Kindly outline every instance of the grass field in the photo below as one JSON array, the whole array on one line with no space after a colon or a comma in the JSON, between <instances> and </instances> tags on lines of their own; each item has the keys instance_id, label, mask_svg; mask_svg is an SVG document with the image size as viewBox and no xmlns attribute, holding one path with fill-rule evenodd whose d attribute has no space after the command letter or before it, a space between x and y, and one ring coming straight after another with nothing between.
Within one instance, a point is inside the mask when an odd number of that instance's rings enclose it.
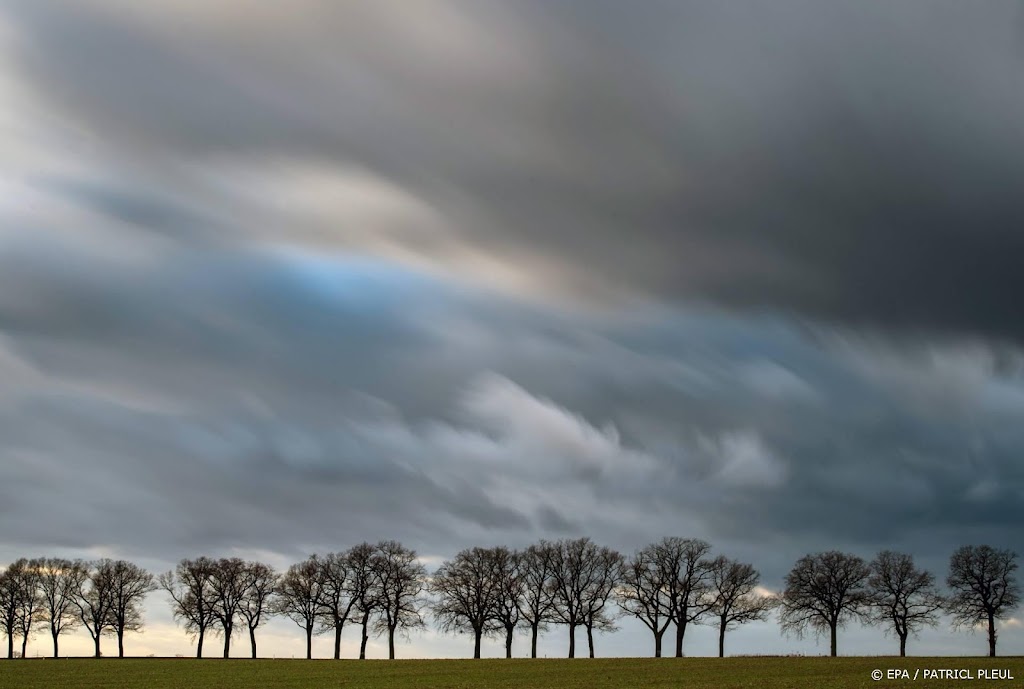
<instances>
[{"instance_id":1,"label":"grass field","mask_svg":"<svg viewBox=\"0 0 1024 689\"><path fill-rule=\"evenodd\" d=\"M93 659L0 661L0 687L36 688L51 687L178 689L204 687L240 689L252 687L433 689L506 688L526 689L573 688L599 689L624 687L651 688L812 688L816 689L889 686L962 687L978 684L993 687L1020 686L1024 681L1024 658L859 658L750 657L744 658L673 658L494 660L431 660L365 661L295 660ZM988 680L926 679L925 669L969 670L974 678L982 668L1009 671L1014 680ZM921 670L918 680L872 680L871 671L896 669Z\"/></svg>"}]
</instances>

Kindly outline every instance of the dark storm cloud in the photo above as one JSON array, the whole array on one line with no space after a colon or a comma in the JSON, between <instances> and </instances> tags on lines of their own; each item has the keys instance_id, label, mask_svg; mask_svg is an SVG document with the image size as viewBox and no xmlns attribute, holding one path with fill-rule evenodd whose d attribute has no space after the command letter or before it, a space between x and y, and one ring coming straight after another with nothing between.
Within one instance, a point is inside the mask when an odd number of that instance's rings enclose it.
<instances>
[{"instance_id":1,"label":"dark storm cloud","mask_svg":"<svg viewBox=\"0 0 1024 689\"><path fill-rule=\"evenodd\" d=\"M98 134L103 146L136 156L176 159L245 156L360 166L435 208L461 243L539 279L584 294L652 292L749 308L793 310L828 320L1021 337L1016 295L1024 289L1016 258L1024 249L1018 188L1024 165L1021 17L1016 3L902 3L645 4L490 3L349 6L303 1L286 13L239 0L222 11L157 3L129 11L121 3L14 3L9 14L23 35L16 48L24 74L48 101ZM396 243L431 260L452 259L450 245L402 236ZM360 245L347 223L328 232L328 240L343 246ZM121 198L115 212L136 214L150 206Z\"/></svg>"},{"instance_id":2,"label":"dark storm cloud","mask_svg":"<svg viewBox=\"0 0 1024 689\"><path fill-rule=\"evenodd\" d=\"M235 401L248 394L278 393L280 403L296 401L302 406L345 389L359 390L370 380L387 380L389 371L438 345L437 337L422 324L440 307L443 288L424 293L425 279L400 275L372 262L350 261L334 267L335 279L318 277L317 258L273 259L259 254L202 252L161 253L159 262L128 266L98 257L82 262L55 248L13 250L4 261L0 286L0 328L32 346L25 352L43 371L66 378L102 379L109 376L143 389L185 397L189 405ZM415 389L399 394L406 383L394 379L388 397L400 397L413 405L420 397ZM334 361L359 360L359 365L341 372L325 364ZM301 392L301 399L291 400L289 392ZM397 317L408 308L414 310L408 317Z\"/></svg>"},{"instance_id":3,"label":"dark storm cloud","mask_svg":"<svg viewBox=\"0 0 1024 689\"><path fill-rule=\"evenodd\" d=\"M60 274L58 251L36 256L26 249L0 273L26 291L3 290L2 431L5 441L2 493L7 545L48 543L81 550L103 542L145 557L173 557L228 548L262 549L292 556L370 538L398 537L431 554L481 542L525 543L536 538L586 534L627 550L668 533L705 536L727 551L748 555L775 584L794 558L813 548L848 547L864 554L898 543L939 565L952 545L977 538L1013 545L1020 530L1024 477L1018 465L1024 397L1020 355L967 341L889 343L825 330L816 337L775 318L738 319L717 313L658 309L621 316L572 314L504 300L372 262L293 256L180 252L143 271L116 270L97 261Z\"/></svg>"}]
</instances>

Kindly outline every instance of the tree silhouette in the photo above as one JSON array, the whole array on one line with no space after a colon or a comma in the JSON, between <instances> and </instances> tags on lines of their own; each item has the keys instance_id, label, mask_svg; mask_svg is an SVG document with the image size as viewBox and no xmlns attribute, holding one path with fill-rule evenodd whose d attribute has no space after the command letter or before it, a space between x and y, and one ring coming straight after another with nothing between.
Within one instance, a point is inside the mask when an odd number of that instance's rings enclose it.
<instances>
[{"instance_id":1,"label":"tree silhouette","mask_svg":"<svg viewBox=\"0 0 1024 689\"><path fill-rule=\"evenodd\" d=\"M522 590L519 609L521 620L531 631L531 658L537 658L537 644L539 632L546 628L547 623L554 621L553 610L555 603L553 592L553 545L543 540L538 544L528 546L520 555L519 561Z\"/></svg>"},{"instance_id":2,"label":"tree silhouette","mask_svg":"<svg viewBox=\"0 0 1024 689\"><path fill-rule=\"evenodd\" d=\"M246 585L239 609L239 613L246 623L250 641L252 659L257 658L257 647L255 633L256 629L270 616L270 602L279 582L279 578L275 571L268 565L258 562L247 562L246 567Z\"/></svg>"},{"instance_id":3,"label":"tree silhouette","mask_svg":"<svg viewBox=\"0 0 1024 689\"><path fill-rule=\"evenodd\" d=\"M1020 590L1016 580L1017 556L1015 552L993 548L987 545L959 547L951 557L947 584L953 591L947 602L947 611L954 616L954 622L959 627L986 624L990 657L995 657L997 634L994 621L1003 618L1020 603Z\"/></svg>"},{"instance_id":4,"label":"tree silhouette","mask_svg":"<svg viewBox=\"0 0 1024 689\"><path fill-rule=\"evenodd\" d=\"M59 558L41 558L31 561L31 565L39 574L39 588L42 601L41 610L41 620L49 629L53 643L53 658L59 657L59 636L65 632L72 631L80 624L74 600L88 574L85 563L80 560L73 561Z\"/></svg>"},{"instance_id":5,"label":"tree silhouette","mask_svg":"<svg viewBox=\"0 0 1024 689\"><path fill-rule=\"evenodd\" d=\"M505 653L507 658L511 658L514 632L520 621L521 616L520 609L521 601L524 591L524 582L522 577L521 560L519 554L502 546L491 549L495 565L494 569L497 583L497 597L495 607L494 620L504 632Z\"/></svg>"},{"instance_id":6,"label":"tree silhouette","mask_svg":"<svg viewBox=\"0 0 1024 689\"><path fill-rule=\"evenodd\" d=\"M758 594L756 590L761 577L752 565L731 560L724 557L717 557L709 563L709 581L708 594L711 601L709 612L716 621L719 632L719 657L724 657L725 636L728 629L749 622L766 619L767 615L777 606L778 600L770 596Z\"/></svg>"},{"instance_id":7,"label":"tree silhouette","mask_svg":"<svg viewBox=\"0 0 1024 689\"><path fill-rule=\"evenodd\" d=\"M94 657L101 657L101 638L103 634L113 632L114 621L111 611L114 604L113 597L113 578L114 562L108 559L103 559L89 565L89 572L75 598L75 603L79 610L80 619L94 643Z\"/></svg>"},{"instance_id":8,"label":"tree silhouette","mask_svg":"<svg viewBox=\"0 0 1024 689\"><path fill-rule=\"evenodd\" d=\"M783 631L801 636L809 629L820 634L828 631L830 635L830 655L837 656L837 631L847 620L856 618L865 619L872 599L867 585L870 571L866 563L859 557L835 551L829 551L800 558L785 579L786 587L783 594L781 618Z\"/></svg>"},{"instance_id":9,"label":"tree silhouette","mask_svg":"<svg viewBox=\"0 0 1024 689\"><path fill-rule=\"evenodd\" d=\"M569 658L575 658L575 631L577 626L584 626L587 631L590 657L594 657L593 634L594 629L613 629L612 617L606 611L608 601L621 575L622 555L605 547L597 546L588 537L574 540L563 540L555 543L552 552L552 588L555 604L552 609L555 619L569 627Z\"/></svg>"},{"instance_id":10,"label":"tree silhouette","mask_svg":"<svg viewBox=\"0 0 1024 689\"><path fill-rule=\"evenodd\" d=\"M371 618L380 606L380 598L374 570L377 546L364 542L349 549L346 553L349 573L348 582L348 594L353 602L354 612L358 614L361 633L359 659L365 659Z\"/></svg>"},{"instance_id":11,"label":"tree silhouette","mask_svg":"<svg viewBox=\"0 0 1024 689\"><path fill-rule=\"evenodd\" d=\"M202 658L206 631L213 625L216 619L214 610L217 598L212 582L216 568L216 562L210 558L205 556L194 559L184 559L179 562L174 572L168 572L160 576L158 582L160 587L168 593L171 599L174 618L184 622L187 633L197 638L197 658Z\"/></svg>"},{"instance_id":12,"label":"tree silhouette","mask_svg":"<svg viewBox=\"0 0 1024 689\"><path fill-rule=\"evenodd\" d=\"M622 583L617 592L618 604L624 611L640 620L654 635L654 657L662 657L662 639L672 620L672 602L670 596L671 588L679 572L666 557L667 551L659 544L650 544L639 550L624 565Z\"/></svg>"},{"instance_id":13,"label":"tree silhouette","mask_svg":"<svg viewBox=\"0 0 1024 689\"><path fill-rule=\"evenodd\" d=\"M941 597L933 575L916 567L912 555L882 550L870 564L855 555L834 551L808 554L793 564L780 597L762 590L755 567L722 556L709 558L711 546L703 540L670 537L640 548L630 559L585 537L537 543L517 552L503 546L465 549L441 565L429 579L415 551L395 541L363 542L345 551L306 558L279 575L266 564L233 558L181 559L174 571L161 574L157 583L170 595L174 616L197 641L197 658L202 658L205 633L212 629L225 634L223 656L228 657L237 621L245 620L253 658L257 658L256 629L275 613L287 616L306 632L306 658L312 658L312 634L334 632L334 657L339 659L342 630L350 620L361 625L360 658L365 660L369 631L388 637L389 658L395 658L395 636L425 625L421 610L427 605L443 630L473 634L475 659L480 657L483 636L503 634L506 657L511 658L516 627L531 629L531 657L537 657L537 637L550 621L568 625L570 658L575 657L577 627L586 629L590 657L594 657L594 631L614 630L616 617L623 612L639 619L654 636L654 657L662 656L664 634L673 623L677 626L676 655L680 655L686 627L693 622L718 627L718 656L724 656L726 632L747 622L764 619L778 606L782 632L802 637L808 631L830 637L830 655L837 655L838 630L852 619L884 624L900 641L900 654L905 656L907 639L923 626L934 626L945 609L958 627L987 627L990 656L996 655L996 621L1006 618L1020 604L1016 553L987 546L963 546L952 554L947 582L953 595ZM95 657L100 657L102 635L117 635L119 657L124 657L124 635L142 628L142 604L147 594L157 588L152 575L130 561L105 559L92 562L54 558L18 559L0 572L0 629L8 638L7 657L15 657L15 639L20 639L23 657L31 634L46 628L52 638L54 657L58 657L60 636L82 625L93 641Z\"/></svg>"},{"instance_id":14,"label":"tree silhouette","mask_svg":"<svg viewBox=\"0 0 1024 689\"><path fill-rule=\"evenodd\" d=\"M379 602L378 608L377 631L388 635L389 659L395 659L395 637L397 632L425 626L421 613L422 603L420 596L425 587L426 572L423 566L417 561L415 552L395 541L381 541L377 547L377 551L372 559L374 582Z\"/></svg>"},{"instance_id":15,"label":"tree silhouette","mask_svg":"<svg viewBox=\"0 0 1024 689\"><path fill-rule=\"evenodd\" d=\"M230 645L235 623L239 617L245 600L249 583L249 569L245 561L237 558L221 558L214 563L210 586L213 597L213 617L219 625L224 638L223 657L227 659L230 655Z\"/></svg>"},{"instance_id":16,"label":"tree silhouette","mask_svg":"<svg viewBox=\"0 0 1024 689\"><path fill-rule=\"evenodd\" d=\"M436 598L431 609L442 630L448 632L464 632L472 635L474 642L473 659L479 659L481 652L481 640L484 634L495 630L495 625L501 582L494 550L475 547L460 551L455 557L441 565L431 578L428 590Z\"/></svg>"},{"instance_id":17,"label":"tree silhouette","mask_svg":"<svg viewBox=\"0 0 1024 689\"><path fill-rule=\"evenodd\" d=\"M106 563L110 587L110 608L111 626L117 637L119 658L124 658L124 634L129 631L140 631L144 625L140 606L147 593L156 589L153 575L133 563L122 559Z\"/></svg>"},{"instance_id":18,"label":"tree silhouette","mask_svg":"<svg viewBox=\"0 0 1024 689\"><path fill-rule=\"evenodd\" d=\"M273 604L273 611L289 618L305 631L306 641L306 659L312 659L312 636L323 606L325 593L324 586L324 570L320 558L314 554L302 562L291 565L279 581Z\"/></svg>"},{"instance_id":19,"label":"tree silhouette","mask_svg":"<svg viewBox=\"0 0 1024 689\"><path fill-rule=\"evenodd\" d=\"M906 639L922 626L935 626L944 603L935 585L935 577L930 573L916 568L912 556L887 550L879 553L870 565L871 573L869 582L874 610L874 619L889 626L899 639L900 656L906 656Z\"/></svg>"},{"instance_id":20,"label":"tree silhouette","mask_svg":"<svg viewBox=\"0 0 1024 689\"><path fill-rule=\"evenodd\" d=\"M14 639L20 635L22 639L21 650L21 657L25 656L27 641L33 628L38 621L43 601L40 593L39 573L26 558L21 558L13 563L4 571L0 573L0 624L8 640L8 658L14 658Z\"/></svg>"},{"instance_id":21,"label":"tree silhouette","mask_svg":"<svg viewBox=\"0 0 1024 689\"><path fill-rule=\"evenodd\" d=\"M323 572L323 593L320 612L321 632L334 632L334 659L339 659L342 631L357 601L351 595L349 564L347 555L343 553L329 553L320 561Z\"/></svg>"},{"instance_id":22,"label":"tree silhouette","mask_svg":"<svg viewBox=\"0 0 1024 689\"><path fill-rule=\"evenodd\" d=\"M27 643L40 620L44 605L41 589L41 573L32 561L21 559L14 575L20 601L20 613L18 617L19 631L21 638L21 657L25 659L27 650Z\"/></svg>"},{"instance_id":23,"label":"tree silhouette","mask_svg":"<svg viewBox=\"0 0 1024 689\"><path fill-rule=\"evenodd\" d=\"M710 544L702 540L671 537L662 540L660 555L668 572L674 572L674 577L670 580L668 592L672 614L672 621L676 624L675 657L682 657L685 633L690 623L697 623L709 611L711 603L708 594L709 561L707 556L711 549Z\"/></svg>"}]
</instances>

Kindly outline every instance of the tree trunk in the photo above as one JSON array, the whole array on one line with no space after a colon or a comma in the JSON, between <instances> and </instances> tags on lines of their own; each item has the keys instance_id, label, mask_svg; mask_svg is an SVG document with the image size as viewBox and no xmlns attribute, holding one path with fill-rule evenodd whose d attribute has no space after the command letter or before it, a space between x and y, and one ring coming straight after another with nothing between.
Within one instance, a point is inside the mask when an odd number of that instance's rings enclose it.
<instances>
[{"instance_id":1,"label":"tree trunk","mask_svg":"<svg viewBox=\"0 0 1024 689\"><path fill-rule=\"evenodd\" d=\"M830 626L830 654L833 658L837 656L837 622L833 621Z\"/></svg>"},{"instance_id":2,"label":"tree trunk","mask_svg":"<svg viewBox=\"0 0 1024 689\"><path fill-rule=\"evenodd\" d=\"M481 647L482 629L475 629L474 632L474 650L473 659L480 659L481 655Z\"/></svg>"},{"instance_id":3,"label":"tree trunk","mask_svg":"<svg viewBox=\"0 0 1024 689\"><path fill-rule=\"evenodd\" d=\"M343 624L337 624L335 627L334 656L335 661L336 660L340 659L341 637L342 636Z\"/></svg>"},{"instance_id":4,"label":"tree trunk","mask_svg":"<svg viewBox=\"0 0 1024 689\"><path fill-rule=\"evenodd\" d=\"M683 641L686 629L686 623L685 619L681 622L677 623L676 628L676 634L675 657L679 658L683 657L683 653L682 649L683 645Z\"/></svg>"},{"instance_id":5,"label":"tree trunk","mask_svg":"<svg viewBox=\"0 0 1024 689\"><path fill-rule=\"evenodd\" d=\"M537 645L539 630L539 623L532 623L531 626L531 658L537 658Z\"/></svg>"},{"instance_id":6,"label":"tree trunk","mask_svg":"<svg viewBox=\"0 0 1024 689\"><path fill-rule=\"evenodd\" d=\"M55 631L52 631L53 645L54 650L53 653L53 658L56 659L59 657L58 644L58 639L59 633Z\"/></svg>"},{"instance_id":7,"label":"tree trunk","mask_svg":"<svg viewBox=\"0 0 1024 689\"><path fill-rule=\"evenodd\" d=\"M94 638L94 658L100 658L101 656L100 638L100 634L98 632Z\"/></svg>"},{"instance_id":8,"label":"tree trunk","mask_svg":"<svg viewBox=\"0 0 1024 689\"><path fill-rule=\"evenodd\" d=\"M118 647L118 657L123 659L124 655L124 645L123 641L124 637L124 629L117 629Z\"/></svg>"},{"instance_id":9,"label":"tree trunk","mask_svg":"<svg viewBox=\"0 0 1024 689\"><path fill-rule=\"evenodd\" d=\"M989 653L990 657L996 657L996 631L994 621L994 614L990 613L988 615L988 631Z\"/></svg>"},{"instance_id":10,"label":"tree trunk","mask_svg":"<svg viewBox=\"0 0 1024 689\"><path fill-rule=\"evenodd\" d=\"M362 626L360 650L359 659L364 660L366 659L366 650L368 639L368 614L365 614L362 622Z\"/></svg>"},{"instance_id":11,"label":"tree trunk","mask_svg":"<svg viewBox=\"0 0 1024 689\"><path fill-rule=\"evenodd\" d=\"M905 658L906 654L906 646L907 634L903 634L899 636L900 640L900 656Z\"/></svg>"},{"instance_id":12,"label":"tree trunk","mask_svg":"<svg viewBox=\"0 0 1024 689\"><path fill-rule=\"evenodd\" d=\"M197 659L202 659L203 648L205 633L205 627L200 627L197 640Z\"/></svg>"},{"instance_id":13,"label":"tree trunk","mask_svg":"<svg viewBox=\"0 0 1024 689\"><path fill-rule=\"evenodd\" d=\"M506 638L505 642L506 652L506 658L508 659L512 658L512 647L514 630L514 626L510 625L506 625Z\"/></svg>"},{"instance_id":14,"label":"tree trunk","mask_svg":"<svg viewBox=\"0 0 1024 689\"><path fill-rule=\"evenodd\" d=\"M249 633L251 648L251 655L252 659L257 659L257 647L254 627L249 627Z\"/></svg>"},{"instance_id":15,"label":"tree trunk","mask_svg":"<svg viewBox=\"0 0 1024 689\"><path fill-rule=\"evenodd\" d=\"M22 659L26 658L27 646L28 634L24 634L21 646L21 655Z\"/></svg>"},{"instance_id":16,"label":"tree trunk","mask_svg":"<svg viewBox=\"0 0 1024 689\"><path fill-rule=\"evenodd\" d=\"M13 634L8 636L8 658L13 660L14 656L13 654L14 652L14 638Z\"/></svg>"},{"instance_id":17,"label":"tree trunk","mask_svg":"<svg viewBox=\"0 0 1024 689\"><path fill-rule=\"evenodd\" d=\"M725 616L720 617L719 640L719 657L724 659L724 646L727 623Z\"/></svg>"},{"instance_id":18,"label":"tree trunk","mask_svg":"<svg viewBox=\"0 0 1024 689\"><path fill-rule=\"evenodd\" d=\"M568 658L575 658L575 632L576 624L569 624L569 643Z\"/></svg>"},{"instance_id":19,"label":"tree trunk","mask_svg":"<svg viewBox=\"0 0 1024 689\"><path fill-rule=\"evenodd\" d=\"M306 659L308 660L312 658L312 634L313 630L312 626L306 626Z\"/></svg>"},{"instance_id":20,"label":"tree trunk","mask_svg":"<svg viewBox=\"0 0 1024 689\"><path fill-rule=\"evenodd\" d=\"M233 627L229 625L230 626L225 627L224 634L225 635L223 651L223 658L229 658L230 652L230 644L231 636L233 631Z\"/></svg>"},{"instance_id":21,"label":"tree trunk","mask_svg":"<svg viewBox=\"0 0 1024 689\"><path fill-rule=\"evenodd\" d=\"M658 658L662 657L662 644L664 631L659 631L657 629L653 630L654 638L654 657Z\"/></svg>"},{"instance_id":22,"label":"tree trunk","mask_svg":"<svg viewBox=\"0 0 1024 689\"><path fill-rule=\"evenodd\" d=\"M594 651L593 629L592 624L586 625L588 643L589 651L589 658L595 658Z\"/></svg>"},{"instance_id":23,"label":"tree trunk","mask_svg":"<svg viewBox=\"0 0 1024 689\"><path fill-rule=\"evenodd\" d=\"M389 627L388 639L389 645L389 659L394 660L395 658L395 627Z\"/></svg>"}]
</instances>

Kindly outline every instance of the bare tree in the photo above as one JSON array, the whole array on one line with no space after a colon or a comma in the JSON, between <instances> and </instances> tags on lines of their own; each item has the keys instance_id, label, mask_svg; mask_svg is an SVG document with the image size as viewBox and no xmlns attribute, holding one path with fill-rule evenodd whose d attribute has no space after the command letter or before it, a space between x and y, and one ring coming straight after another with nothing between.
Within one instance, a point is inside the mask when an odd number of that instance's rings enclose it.
<instances>
[{"instance_id":1,"label":"bare tree","mask_svg":"<svg viewBox=\"0 0 1024 689\"><path fill-rule=\"evenodd\" d=\"M349 549L346 553L349 571L348 594L354 602L354 611L358 616L361 632L359 659L365 660L369 633L369 627L372 617L380 607L380 599L375 572L375 556L378 550L374 545L364 542Z\"/></svg>"},{"instance_id":2,"label":"bare tree","mask_svg":"<svg viewBox=\"0 0 1024 689\"><path fill-rule=\"evenodd\" d=\"M504 547L497 547L492 549L497 587L497 595L494 618L505 634L505 644L506 658L512 658L512 647L515 629L519 624L521 616L520 609L525 587L522 571L521 555Z\"/></svg>"},{"instance_id":3,"label":"bare tree","mask_svg":"<svg viewBox=\"0 0 1024 689\"><path fill-rule=\"evenodd\" d=\"M182 559L174 572L168 572L160 576L159 584L172 598L172 608L175 619L183 621L187 632L197 638L197 658L202 658L205 633L215 622L214 608L216 601L216 593L213 588L212 581L216 567L216 562L206 556L193 559Z\"/></svg>"},{"instance_id":4,"label":"bare tree","mask_svg":"<svg viewBox=\"0 0 1024 689\"><path fill-rule=\"evenodd\" d=\"M324 570L321 559L314 554L302 562L291 565L281 578L277 589L273 608L276 613L284 615L303 628L306 634L306 659L312 659L312 636L323 605L324 597Z\"/></svg>"},{"instance_id":5,"label":"bare tree","mask_svg":"<svg viewBox=\"0 0 1024 689\"><path fill-rule=\"evenodd\" d=\"M880 622L888 623L899 639L901 657L906 655L906 643L908 636L923 626L936 626L938 615L945 602L935 586L934 574L916 568L911 555L886 550L879 553L870 565L871 575L868 583L872 594L872 602L875 611L874 618Z\"/></svg>"},{"instance_id":6,"label":"bare tree","mask_svg":"<svg viewBox=\"0 0 1024 689\"><path fill-rule=\"evenodd\" d=\"M323 558L321 564L323 571L323 594L320 613L321 623L321 632L334 631L334 659L340 659L341 636L345 624L349 618L356 602L351 593L348 554L340 553L330 553Z\"/></svg>"},{"instance_id":7,"label":"bare tree","mask_svg":"<svg viewBox=\"0 0 1024 689\"><path fill-rule=\"evenodd\" d=\"M111 598L110 613L113 630L117 637L119 658L124 658L124 636L127 631L140 631L144 625L140 606L147 593L156 589L153 575L135 564L124 560L116 560L111 563L109 577L111 589Z\"/></svg>"},{"instance_id":8,"label":"bare tree","mask_svg":"<svg viewBox=\"0 0 1024 689\"><path fill-rule=\"evenodd\" d=\"M587 630L590 655L593 658L593 630L612 627L611 617L605 613L605 608L618 579L622 556L608 548L597 546L588 537L574 540L563 540L554 544L552 555L552 587L555 603L552 609L556 620L569 626L569 658L575 658L575 631L577 626L584 626Z\"/></svg>"},{"instance_id":9,"label":"bare tree","mask_svg":"<svg viewBox=\"0 0 1024 689\"><path fill-rule=\"evenodd\" d=\"M546 628L547 623L554 621L552 612L555 604L552 576L553 568L553 545L543 540L539 544L531 545L520 554L519 562L522 586L522 593L519 610L522 622L531 630L531 658L537 658L537 644L539 632Z\"/></svg>"},{"instance_id":10,"label":"bare tree","mask_svg":"<svg viewBox=\"0 0 1024 689\"><path fill-rule=\"evenodd\" d=\"M88 576L83 580L82 587L75 596L75 604L79 611L79 617L94 643L94 657L101 657L101 639L103 634L114 632L114 619L112 614L114 581L114 561L107 559L103 559L88 565Z\"/></svg>"},{"instance_id":11,"label":"bare tree","mask_svg":"<svg viewBox=\"0 0 1024 689\"><path fill-rule=\"evenodd\" d=\"M245 576L246 584L243 596L239 608L239 614L245 620L251 646L251 655L253 659L257 658L257 647L255 633L256 629L266 620L270 613L270 602L279 582L279 578L275 571L268 565L258 562L247 562Z\"/></svg>"},{"instance_id":12,"label":"bare tree","mask_svg":"<svg viewBox=\"0 0 1024 689\"><path fill-rule=\"evenodd\" d=\"M619 552L601 546L592 566L590 583L584 593L583 620L587 633L589 657L595 658L594 639L594 630L614 632L617 628L614 623L615 614L610 614L608 604L622 577L623 557Z\"/></svg>"},{"instance_id":13,"label":"bare tree","mask_svg":"<svg viewBox=\"0 0 1024 689\"><path fill-rule=\"evenodd\" d=\"M553 544L552 553L552 576L551 589L555 603L551 610L555 620L568 626L569 638L568 658L575 658L575 631L583 622L583 591L586 585L586 576L585 569L589 551L596 548L588 538L572 541L562 540Z\"/></svg>"},{"instance_id":14,"label":"bare tree","mask_svg":"<svg viewBox=\"0 0 1024 689\"><path fill-rule=\"evenodd\" d=\"M19 632L21 636L21 657L25 659L27 650L27 643L40 621L44 604L41 589L41 573L33 563L22 558L17 562L16 577L20 599Z\"/></svg>"},{"instance_id":15,"label":"bare tree","mask_svg":"<svg viewBox=\"0 0 1024 689\"><path fill-rule=\"evenodd\" d=\"M619 605L626 613L639 619L654 635L654 657L661 657L663 636L671 622L673 608L670 593L673 584L678 578L678 571L665 556L667 553L661 544L651 544L637 551L624 567L622 584L617 591L617 600Z\"/></svg>"},{"instance_id":16,"label":"bare tree","mask_svg":"<svg viewBox=\"0 0 1024 689\"><path fill-rule=\"evenodd\" d=\"M20 626L19 619L21 613L20 598L20 591L15 576L12 572L13 564L0 573L0 627L7 638L7 658L14 659L14 640Z\"/></svg>"},{"instance_id":17,"label":"bare tree","mask_svg":"<svg viewBox=\"0 0 1024 689\"><path fill-rule=\"evenodd\" d=\"M433 615L445 632L472 633L474 641L473 659L480 659L482 635L494 630L497 606L500 593L500 583L493 549L475 547L461 551L453 558L443 563L431 578L428 589L436 597L431 607Z\"/></svg>"},{"instance_id":18,"label":"bare tree","mask_svg":"<svg viewBox=\"0 0 1024 689\"><path fill-rule=\"evenodd\" d=\"M659 556L667 572L674 573L668 588L672 621L676 625L675 656L682 657L685 633L689 624L698 622L709 611L711 603L708 593L709 563L707 556L711 549L710 544L700 539L687 539L671 537L661 541Z\"/></svg>"},{"instance_id":19,"label":"bare tree","mask_svg":"<svg viewBox=\"0 0 1024 689\"><path fill-rule=\"evenodd\" d=\"M39 583L42 602L41 619L49 630L53 641L53 658L59 657L59 636L63 633L74 630L80 622L74 600L88 574L86 566L81 560L71 560L56 558L42 558L31 561L31 565L39 574Z\"/></svg>"},{"instance_id":20,"label":"bare tree","mask_svg":"<svg viewBox=\"0 0 1024 689\"><path fill-rule=\"evenodd\" d=\"M21 635L21 657L25 657L28 639L39 620L43 603L40 591L40 576L38 572L27 559L21 558L10 565L4 572L0 573L0 623L8 639L8 658L14 658L14 638Z\"/></svg>"},{"instance_id":21,"label":"bare tree","mask_svg":"<svg viewBox=\"0 0 1024 689\"><path fill-rule=\"evenodd\" d=\"M951 557L947 585L954 591L947 601L947 611L954 616L954 622L959 627L986 624L990 657L995 657L997 636L995 621L1003 618L1020 604L1020 592L1015 573L1018 567L1015 552L982 545L959 547Z\"/></svg>"},{"instance_id":22,"label":"bare tree","mask_svg":"<svg viewBox=\"0 0 1024 689\"><path fill-rule=\"evenodd\" d=\"M212 613L224 636L223 657L228 658L230 654L230 644L234 629L235 622L239 617L246 597L249 584L249 569L246 562L237 558L221 558L215 562L210 579L210 588L212 595Z\"/></svg>"},{"instance_id":23,"label":"bare tree","mask_svg":"<svg viewBox=\"0 0 1024 689\"><path fill-rule=\"evenodd\" d=\"M728 629L753 621L766 619L768 615L778 604L778 599L756 592L761 577L752 565L738 562L720 556L709 563L709 595L712 602L710 612L716 620L719 631L719 657L724 657L725 636Z\"/></svg>"},{"instance_id":24,"label":"bare tree","mask_svg":"<svg viewBox=\"0 0 1024 689\"><path fill-rule=\"evenodd\" d=\"M387 632L389 647L389 659L395 659L395 636L398 631L404 631L423 626L421 593L425 587L426 572L422 564L417 561L415 551L407 548L396 541L381 541L377 547L377 552L373 558L373 569L376 589L379 599L377 629L379 633Z\"/></svg>"},{"instance_id":25,"label":"bare tree","mask_svg":"<svg viewBox=\"0 0 1024 689\"><path fill-rule=\"evenodd\" d=\"M802 557L785 578L786 587L782 597L781 619L783 631L801 636L809 629L819 634L830 632L830 655L837 656L837 629L850 619L864 619L870 610L871 594L867 585L871 570L862 558L835 550Z\"/></svg>"}]
</instances>

